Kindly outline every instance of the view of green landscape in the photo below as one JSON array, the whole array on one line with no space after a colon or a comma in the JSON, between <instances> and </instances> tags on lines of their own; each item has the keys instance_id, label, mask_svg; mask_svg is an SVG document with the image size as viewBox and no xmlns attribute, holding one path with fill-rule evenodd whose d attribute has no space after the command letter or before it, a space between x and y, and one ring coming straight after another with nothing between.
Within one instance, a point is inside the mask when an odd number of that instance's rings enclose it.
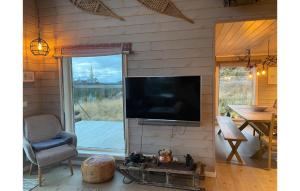
<instances>
[{"instance_id":1,"label":"view of green landscape","mask_svg":"<svg viewBox=\"0 0 300 191\"><path fill-rule=\"evenodd\" d=\"M228 110L227 105L234 104L238 105L240 104L249 105L253 104L254 93L253 89L254 85L253 79L248 77L251 70L245 67L220 67L219 84L219 112L222 114L226 114Z\"/></svg>"}]
</instances>

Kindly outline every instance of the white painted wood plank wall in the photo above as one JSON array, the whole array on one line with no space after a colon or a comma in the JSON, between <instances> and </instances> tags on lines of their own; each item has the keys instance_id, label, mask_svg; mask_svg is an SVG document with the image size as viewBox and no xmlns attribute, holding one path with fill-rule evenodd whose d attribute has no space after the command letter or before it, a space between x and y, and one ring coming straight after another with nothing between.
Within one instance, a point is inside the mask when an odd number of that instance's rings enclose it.
<instances>
[{"instance_id":1,"label":"white painted wood plank wall","mask_svg":"<svg viewBox=\"0 0 300 191\"><path fill-rule=\"evenodd\" d=\"M29 49L31 40L32 40L37 37L38 33L37 32L36 26L37 22L37 18L35 6L33 0L29 0L24 3L23 12L24 23L23 24L23 70L26 71L31 71L35 72L36 75L39 69L39 65L37 61L34 56L33 57ZM39 84L39 83L38 79L33 83L24 83L23 86L23 100L27 102L27 107L23 107L23 115L26 116L35 114L39 112L40 108Z\"/></svg>"},{"instance_id":2,"label":"white painted wood plank wall","mask_svg":"<svg viewBox=\"0 0 300 191\"><path fill-rule=\"evenodd\" d=\"M262 76L262 75L258 77L258 98L257 100L259 105L263 105L272 107L274 103L274 102L277 98L277 84L268 84L268 73L264 76ZM267 69L266 71L268 72Z\"/></svg>"},{"instance_id":3,"label":"white painted wood plank wall","mask_svg":"<svg viewBox=\"0 0 300 191\"><path fill-rule=\"evenodd\" d=\"M185 127L173 128L173 137L171 136L173 127L144 126L143 152L155 154L158 149L171 147L175 155L192 154L196 160L201 160L206 163L208 171L215 171L215 166L213 114L213 83L214 53L214 26L216 22L234 20L265 18L276 18L276 0L266 0L256 5L227 8L223 8L223 0L173 0L176 4L186 15L194 20L196 24L191 24L179 19L155 13L146 9L135 0L103 0L110 7L118 14L125 17L126 21L120 21L115 19L87 14L73 6L68 0L44 0L39 2L43 37L50 42L51 48L68 45L80 45L100 43L125 42L132 42L135 53L129 56L128 71L129 76L154 75L203 75L202 96L201 100L202 118L201 127L186 127L185 134L181 134ZM43 64L47 64L46 68L39 72L42 79L41 86L42 97L41 111L59 113L59 100L57 64L54 58L47 57L42 60ZM129 120L129 132L130 151L139 150L141 127L133 120Z\"/></svg>"}]
</instances>

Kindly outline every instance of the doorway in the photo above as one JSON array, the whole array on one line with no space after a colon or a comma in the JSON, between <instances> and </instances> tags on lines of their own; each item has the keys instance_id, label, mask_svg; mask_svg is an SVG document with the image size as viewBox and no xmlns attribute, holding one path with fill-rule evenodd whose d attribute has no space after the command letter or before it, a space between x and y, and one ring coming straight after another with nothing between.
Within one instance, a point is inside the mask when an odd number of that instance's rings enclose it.
<instances>
[{"instance_id":1,"label":"doorway","mask_svg":"<svg viewBox=\"0 0 300 191\"><path fill-rule=\"evenodd\" d=\"M276 19L266 19L264 20L252 20L231 22L217 23L215 27L215 77L215 99L214 103L215 116L230 116L236 127L240 127L245 122L245 118L241 112L234 112L228 105L246 105L250 106L257 105L272 107L272 103L276 98L276 85L269 84L268 77L272 76L269 69L276 66L265 64L266 58L272 58L277 56L277 23ZM253 130L252 126L249 125L243 128L242 134L247 138L248 142L243 142L239 148L240 155L246 164L255 167L264 167L266 160L255 160L250 157L260 148L260 134ZM222 162L226 161L228 154L232 151L222 134L219 134L219 128L217 123L215 123L215 146L216 160Z\"/></svg>"},{"instance_id":2,"label":"doorway","mask_svg":"<svg viewBox=\"0 0 300 191\"><path fill-rule=\"evenodd\" d=\"M72 130L76 134L78 142L77 143L78 149L84 151L92 151L111 152L121 154L125 154L125 146L123 105L123 65L122 54L116 55L101 56L85 57L73 57L69 59L68 70L63 73L68 73L70 80L63 83L69 83L71 95L67 97L69 104L70 111L72 112L71 121Z\"/></svg>"}]
</instances>

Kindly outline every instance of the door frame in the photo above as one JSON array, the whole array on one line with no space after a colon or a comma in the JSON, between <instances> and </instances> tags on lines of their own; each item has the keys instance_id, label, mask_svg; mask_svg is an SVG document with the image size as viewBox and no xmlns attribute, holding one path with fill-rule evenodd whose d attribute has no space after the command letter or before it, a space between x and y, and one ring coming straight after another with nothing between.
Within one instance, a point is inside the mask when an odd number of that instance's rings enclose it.
<instances>
[{"instance_id":1,"label":"door frame","mask_svg":"<svg viewBox=\"0 0 300 191\"><path fill-rule=\"evenodd\" d=\"M72 71L72 57L63 57L59 59L59 66L60 94L61 122L64 130L68 132L75 133L74 125L74 116L73 95L72 86L73 88ZM128 52L119 53L122 57L122 80L123 102L123 116L124 136L124 140L125 144L124 153L119 153L115 150L111 149L91 148L77 148L82 151L83 155L91 155L95 152L99 153L99 152L113 155L117 157L122 157L128 154L129 148L129 143L128 138L129 134L128 129L128 120L126 117L126 108L125 110L126 105L125 92L126 91L125 86L125 79L128 75L128 68L127 70L128 62ZM106 55L93 55L96 56L102 56L117 55L115 54L110 54ZM72 56L75 57L86 57L84 56ZM92 57L91 55L87 57Z\"/></svg>"}]
</instances>

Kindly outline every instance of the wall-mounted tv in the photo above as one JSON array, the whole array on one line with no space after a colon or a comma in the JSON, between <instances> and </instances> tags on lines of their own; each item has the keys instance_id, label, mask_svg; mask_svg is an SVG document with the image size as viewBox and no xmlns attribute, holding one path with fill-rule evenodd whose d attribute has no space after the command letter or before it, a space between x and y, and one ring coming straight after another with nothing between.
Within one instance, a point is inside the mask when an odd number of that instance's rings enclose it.
<instances>
[{"instance_id":1,"label":"wall-mounted tv","mask_svg":"<svg viewBox=\"0 0 300 191\"><path fill-rule=\"evenodd\" d=\"M128 77L125 79L126 97L126 117L129 118L149 119L162 120L171 120L200 122L200 112L201 78L200 76L176 76L174 77Z\"/></svg>"}]
</instances>

